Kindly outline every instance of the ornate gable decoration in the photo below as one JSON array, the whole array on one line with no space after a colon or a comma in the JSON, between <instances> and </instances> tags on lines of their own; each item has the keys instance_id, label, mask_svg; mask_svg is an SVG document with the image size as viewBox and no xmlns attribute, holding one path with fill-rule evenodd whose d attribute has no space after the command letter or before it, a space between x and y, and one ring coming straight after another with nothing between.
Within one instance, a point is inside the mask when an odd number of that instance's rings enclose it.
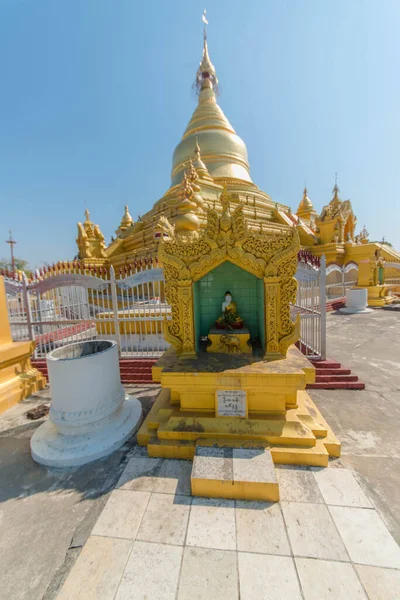
<instances>
[{"instance_id":1,"label":"ornate gable decoration","mask_svg":"<svg viewBox=\"0 0 400 600\"><path fill-rule=\"evenodd\" d=\"M106 245L104 236L100 230L99 226L94 224L90 219L90 213L86 208L85 213L86 220L83 224L79 222L77 223L78 231L78 236L76 240L79 252L78 255L81 260L90 259L106 259Z\"/></svg>"},{"instance_id":2,"label":"ornate gable decoration","mask_svg":"<svg viewBox=\"0 0 400 600\"><path fill-rule=\"evenodd\" d=\"M159 259L164 269L166 299L171 306L172 319L165 322L164 334L167 341L173 345L177 351L186 355L195 355L195 339L193 305L193 283L224 262L229 261L264 281L265 338L266 342L265 357L275 359L284 357L290 344L294 343L299 337L299 320L292 322L290 315L290 303L295 302L297 283L294 277L297 266L297 254L300 247L298 232L295 227L284 233L273 235L254 233L248 227L241 204L230 214L230 196L225 188L221 195L222 215L213 209L208 209L206 228L196 237L179 234L164 216L161 220L157 228L165 233L158 248Z\"/></svg>"}]
</instances>

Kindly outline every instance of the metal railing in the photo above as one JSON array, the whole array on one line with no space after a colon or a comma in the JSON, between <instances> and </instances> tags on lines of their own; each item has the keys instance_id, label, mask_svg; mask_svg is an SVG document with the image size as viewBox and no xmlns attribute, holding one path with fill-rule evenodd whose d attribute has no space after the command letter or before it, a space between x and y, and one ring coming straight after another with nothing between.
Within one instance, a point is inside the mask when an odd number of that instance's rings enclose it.
<instances>
[{"instance_id":1,"label":"metal railing","mask_svg":"<svg viewBox=\"0 0 400 600\"><path fill-rule=\"evenodd\" d=\"M306 254L300 254L298 266L295 277L298 283L296 301L291 310L293 319L300 313L300 336L299 347L305 355L312 358L325 360L326 356L326 261L323 255L319 261L313 256L311 260Z\"/></svg>"}]
</instances>

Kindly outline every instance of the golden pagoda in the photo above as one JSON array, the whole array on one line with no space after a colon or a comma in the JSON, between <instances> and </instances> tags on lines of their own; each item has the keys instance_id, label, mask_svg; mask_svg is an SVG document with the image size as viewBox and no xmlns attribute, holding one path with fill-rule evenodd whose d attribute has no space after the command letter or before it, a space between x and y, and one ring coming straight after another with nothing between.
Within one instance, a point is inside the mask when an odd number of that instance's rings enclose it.
<instances>
[{"instance_id":1,"label":"golden pagoda","mask_svg":"<svg viewBox=\"0 0 400 600\"><path fill-rule=\"evenodd\" d=\"M79 234L78 238L79 258L88 261L93 257L96 264L112 265L117 269L141 259L155 256L162 234L158 226L161 219L167 219L170 225L192 233L205 227L207 210L211 208L222 214L220 197L225 185L231 200L232 209L241 205L250 230L266 234L278 234L286 231L294 225L298 228L301 246L320 256L325 255L328 263L334 262L344 266L351 261L374 261L378 249L381 261L400 262L400 254L385 244L369 243L363 235L355 235L356 220L350 200L340 200L337 180L333 192L333 197L318 216L305 188L296 214L292 213L291 208L273 201L269 195L260 189L252 180L246 145L240 138L217 102L218 88L218 76L209 55L206 32L205 31L202 57L196 74L195 85L198 92L198 104L173 154L170 187L147 213L134 222L126 206L123 218L110 245L105 247L100 230L91 223L78 224Z\"/></svg>"}]
</instances>

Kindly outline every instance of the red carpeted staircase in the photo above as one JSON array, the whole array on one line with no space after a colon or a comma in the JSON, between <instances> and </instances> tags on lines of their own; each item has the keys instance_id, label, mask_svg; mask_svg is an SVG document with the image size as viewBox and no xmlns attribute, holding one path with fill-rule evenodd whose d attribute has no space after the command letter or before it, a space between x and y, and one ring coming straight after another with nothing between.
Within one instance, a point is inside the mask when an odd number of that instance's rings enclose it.
<instances>
[{"instance_id":1,"label":"red carpeted staircase","mask_svg":"<svg viewBox=\"0 0 400 600\"><path fill-rule=\"evenodd\" d=\"M361 390L365 389L365 384L359 381L357 376L351 374L351 370L347 368L342 368L341 363L329 359L325 360L310 360L316 369L316 381L312 384L307 384L307 389L340 389Z\"/></svg>"},{"instance_id":2,"label":"red carpeted staircase","mask_svg":"<svg viewBox=\"0 0 400 600\"><path fill-rule=\"evenodd\" d=\"M120 368L121 380L123 384L152 384L152 367L157 360L156 358L152 359L148 358L136 358L132 359L120 359ZM47 365L45 359L32 359L32 365L36 368L48 379Z\"/></svg>"},{"instance_id":3,"label":"red carpeted staircase","mask_svg":"<svg viewBox=\"0 0 400 600\"><path fill-rule=\"evenodd\" d=\"M120 371L122 384L152 384L152 366L156 363L157 359L143 358L139 358L135 359L120 359Z\"/></svg>"},{"instance_id":4,"label":"red carpeted staircase","mask_svg":"<svg viewBox=\"0 0 400 600\"><path fill-rule=\"evenodd\" d=\"M344 297L338 297L340 298L330 299L332 300L327 300L326 305L326 312L331 312L339 309L344 307L345 306L346 298Z\"/></svg>"}]
</instances>

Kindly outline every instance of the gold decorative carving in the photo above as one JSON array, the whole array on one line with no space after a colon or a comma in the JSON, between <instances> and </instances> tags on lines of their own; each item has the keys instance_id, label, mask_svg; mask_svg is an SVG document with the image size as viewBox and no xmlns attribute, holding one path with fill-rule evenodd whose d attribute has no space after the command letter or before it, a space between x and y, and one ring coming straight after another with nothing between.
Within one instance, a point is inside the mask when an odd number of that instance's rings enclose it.
<instances>
[{"instance_id":1,"label":"gold decorative carving","mask_svg":"<svg viewBox=\"0 0 400 600\"><path fill-rule=\"evenodd\" d=\"M79 222L77 223L78 231L78 235L76 242L79 250L78 255L81 260L88 259L106 259L106 245L104 236L100 230L99 226L94 224L90 219L90 214L87 208L85 211L85 220L83 224Z\"/></svg>"},{"instance_id":2,"label":"gold decorative carving","mask_svg":"<svg viewBox=\"0 0 400 600\"><path fill-rule=\"evenodd\" d=\"M197 238L184 238L176 233L165 217L160 225L167 236L162 238L158 251L160 261L164 268L165 286L166 297L171 306L171 320L165 322L165 337L179 352L187 356L194 355L196 343L195 337L193 303L193 284L225 261L229 261L264 281L265 301L265 356L272 359L285 356L289 345L299 339L299 321L293 322L290 316L290 304L295 301L297 285L294 275L297 267L297 254L300 246L297 229L293 227L288 232L271 235L255 233L250 230L245 218L242 205L237 206L233 213L230 212L230 196L225 187L221 195L222 215L209 208L207 214L207 225Z\"/></svg>"}]
</instances>

